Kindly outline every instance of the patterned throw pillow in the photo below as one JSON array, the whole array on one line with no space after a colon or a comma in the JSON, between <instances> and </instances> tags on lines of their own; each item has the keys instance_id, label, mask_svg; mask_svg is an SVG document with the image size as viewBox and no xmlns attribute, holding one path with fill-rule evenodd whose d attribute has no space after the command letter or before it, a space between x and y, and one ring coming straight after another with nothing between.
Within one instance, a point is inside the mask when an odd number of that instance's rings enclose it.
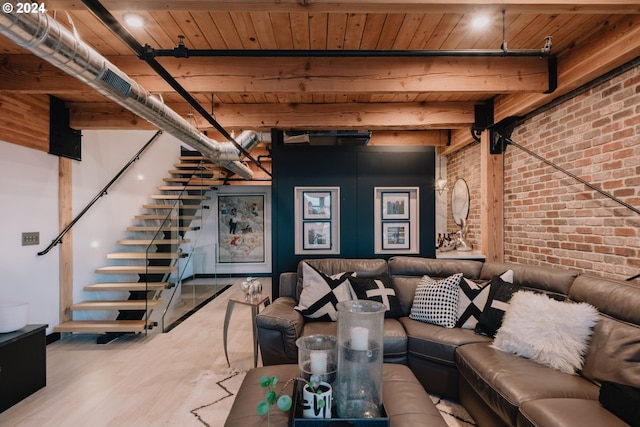
<instances>
[{"instance_id":1,"label":"patterned throw pillow","mask_svg":"<svg viewBox=\"0 0 640 427\"><path fill-rule=\"evenodd\" d=\"M457 310L459 294L459 284L463 276L462 272L437 281L425 275L421 280L420 283L416 289L410 315L411 319L430 323L449 328L454 328L457 320Z\"/></svg>"},{"instance_id":2,"label":"patterned throw pillow","mask_svg":"<svg viewBox=\"0 0 640 427\"><path fill-rule=\"evenodd\" d=\"M505 313L508 309L510 300L514 293L520 290L520 286L506 282L496 275L491 279L490 290L486 305L478 320L475 330L478 334L494 337L497 331L500 327Z\"/></svg>"},{"instance_id":3,"label":"patterned throw pillow","mask_svg":"<svg viewBox=\"0 0 640 427\"><path fill-rule=\"evenodd\" d=\"M475 329L479 318L486 304L490 291L490 281L475 282L469 279L463 277L459 285L460 289L458 305L458 320L456 326L465 329ZM503 281L513 283L513 270L508 270L499 276Z\"/></svg>"},{"instance_id":4,"label":"patterned throw pillow","mask_svg":"<svg viewBox=\"0 0 640 427\"><path fill-rule=\"evenodd\" d=\"M323 321L337 321L337 311L336 306L338 302L352 299L348 277L356 273L340 273L329 276L316 269L305 262L302 263L303 279L303 286L298 305L294 308L308 318Z\"/></svg>"},{"instance_id":5,"label":"patterned throw pillow","mask_svg":"<svg viewBox=\"0 0 640 427\"><path fill-rule=\"evenodd\" d=\"M349 277L352 290L352 296L357 299L372 300L384 304L387 309L385 313L385 318L397 318L402 316L403 312L398 298L389 277L390 276L384 276L369 278Z\"/></svg>"}]
</instances>

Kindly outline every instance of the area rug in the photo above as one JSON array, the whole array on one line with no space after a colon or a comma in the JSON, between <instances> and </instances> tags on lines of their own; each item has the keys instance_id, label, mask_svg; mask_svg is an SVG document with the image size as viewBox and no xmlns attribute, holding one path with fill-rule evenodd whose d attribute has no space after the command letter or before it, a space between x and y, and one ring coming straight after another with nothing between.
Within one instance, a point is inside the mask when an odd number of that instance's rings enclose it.
<instances>
[{"instance_id":1,"label":"area rug","mask_svg":"<svg viewBox=\"0 0 640 427\"><path fill-rule=\"evenodd\" d=\"M225 368L214 369L207 371L202 371L198 377L193 381L194 386L192 392L171 419L166 423L166 427L223 427L227 416L233 403L235 393L240 387L246 372ZM476 425L464 408L458 403L433 395L432 400L440 412L449 427L467 427Z\"/></svg>"}]
</instances>

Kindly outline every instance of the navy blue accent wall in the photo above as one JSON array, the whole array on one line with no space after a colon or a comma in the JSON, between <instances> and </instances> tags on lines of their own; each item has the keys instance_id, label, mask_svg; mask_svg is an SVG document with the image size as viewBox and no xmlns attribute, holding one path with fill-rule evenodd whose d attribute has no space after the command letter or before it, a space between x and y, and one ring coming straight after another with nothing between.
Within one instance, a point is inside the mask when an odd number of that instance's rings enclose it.
<instances>
[{"instance_id":1,"label":"navy blue accent wall","mask_svg":"<svg viewBox=\"0 0 640 427\"><path fill-rule=\"evenodd\" d=\"M435 192L434 188L435 148L428 147L329 146L283 145L274 139L273 148L272 214L273 221L272 254L273 294L276 298L278 291L278 280L280 273L295 270L299 261L310 255L294 255L294 186L340 186L340 235L341 255L321 255L317 257L366 258L385 258L389 257L374 253L374 204L374 187L419 187L420 239L420 257L435 257Z\"/></svg>"}]
</instances>

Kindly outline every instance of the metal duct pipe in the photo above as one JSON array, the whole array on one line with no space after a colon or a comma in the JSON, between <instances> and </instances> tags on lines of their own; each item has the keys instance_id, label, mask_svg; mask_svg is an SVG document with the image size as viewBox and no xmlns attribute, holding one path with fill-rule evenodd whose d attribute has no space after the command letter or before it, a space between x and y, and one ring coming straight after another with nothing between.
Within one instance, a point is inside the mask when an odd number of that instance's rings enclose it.
<instances>
[{"instance_id":1,"label":"metal duct pipe","mask_svg":"<svg viewBox=\"0 0 640 427\"><path fill-rule=\"evenodd\" d=\"M18 14L14 12L0 14L0 33L22 47L88 85L98 92L143 118L200 152L212 161L247 179L253 177L253 171L240 161L241 156L239 150L230 142L221 143L205 136L200 131L154 96L85 43L78 39L69 31L48 15L43 13L31 14ZM244 143L253 148L257 143L257 133L250 131L244 131Z\"/></svg>"}]
</instances>

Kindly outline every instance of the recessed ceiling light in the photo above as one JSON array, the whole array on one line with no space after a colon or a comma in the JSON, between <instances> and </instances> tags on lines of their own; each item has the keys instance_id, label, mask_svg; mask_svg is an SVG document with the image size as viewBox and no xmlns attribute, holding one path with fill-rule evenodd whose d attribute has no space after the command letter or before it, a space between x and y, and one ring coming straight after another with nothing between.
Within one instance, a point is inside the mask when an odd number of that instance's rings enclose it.
<instances>
[{"instance_id":1,"label":"recessed ceiling light","mask_svg":"<svg viewBox=\"0 0 640 427\"><path fill-rule=\"evenodd\" d=\"M485 28L489 23L490 21L488 16L484 15L480 15L475 17L474 17L472 21L472 27L477 29L481 28Z\"/></svg>"},{"instance_id":2,"label":"recessed ceiling light","mask_svg":"<svg viewBox=\"0 0 640 427\"><path fill-rule=\"evenodd\" d=\"M132 13L128 12L123 15L124 22L130 26L138 28L143 27L145 23L145 21L144 17L135 13Z\"/></svg>"}]
</instances>

